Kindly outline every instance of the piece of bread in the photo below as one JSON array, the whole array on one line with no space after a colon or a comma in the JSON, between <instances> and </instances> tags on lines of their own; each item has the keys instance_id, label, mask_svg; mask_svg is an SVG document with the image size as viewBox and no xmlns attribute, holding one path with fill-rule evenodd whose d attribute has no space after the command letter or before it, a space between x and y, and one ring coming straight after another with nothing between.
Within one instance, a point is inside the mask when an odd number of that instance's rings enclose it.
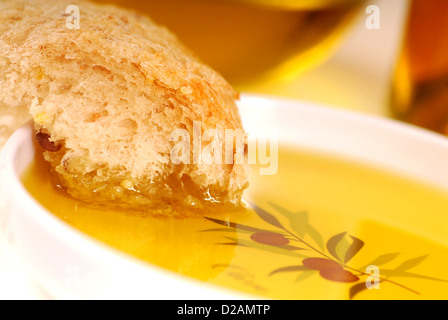
<instances>
[{"instance_id":1,"label":"piece of bread","mask_svg":"<svg viewBox=\"0 0 448 320\"><path fill-rule=\"evenodd\" d=\"M184 129L193 137L193 121L201 121L201 133L208 129L243 129L235 101L239 96L221 76L202 63L167 30L157 25L148 18L137 13L112 6L97 5L86 1L34 0L0 0L0 103L10 109L27 107L34 120L39 142L46 148L45 155L59 184L73 197L92 204L129 207L164 212L175 210L185 207L202 208L219 203L239 207L243 190L248 187L247 167L243 164L174 164L170 158L170 152L179 141L170 141L171 133L176 129ZM65 9L70 5L77 5L80 10L80 29L66 27L71 20ZM235 155L241 153L241 146L235 144L233 151Z\"/></svg>"}]
</instances>

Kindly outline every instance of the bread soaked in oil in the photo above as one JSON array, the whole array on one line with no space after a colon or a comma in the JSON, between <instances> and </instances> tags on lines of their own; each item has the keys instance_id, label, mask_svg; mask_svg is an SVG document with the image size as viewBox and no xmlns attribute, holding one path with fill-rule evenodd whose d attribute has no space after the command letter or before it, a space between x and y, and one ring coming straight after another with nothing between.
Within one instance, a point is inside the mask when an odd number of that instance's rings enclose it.
<instances>
[{"instance_id":1,"label":"bread soaked in oil","mask_svg":"<svg viewBox=\"0 0 448 320\"><path fill-rule=\"evenodd\" d=\"M220 75L204 64L172 34L143 15L117 7L99 5L84 1L77 1L81 14L81 25L79 29L67 28L66 6L73 4L69 1L43 0L24 1L9 0L0 2L0 34L2 41L0 48L0 97L4 104L11 108L25 105L33 117L37 132L47 136L45 157L59 181L69 194L84 201L106 205L112 203L123 206L162 205L174 203L167 200L181 197L184 191L191 196L196 193L213 193L212 198L221 198L238 206L243 192L249 186L245 164L184 165L181 169L171 161L171 150L178 141L171 141L171 134L178 129L185 130L189 135L193 135L194 122L200 122L200 134L209 129L242 129L242 123L235 102L239 95ZM186 178L191 185L186 191Z\"/></svg>"}]
</instances>

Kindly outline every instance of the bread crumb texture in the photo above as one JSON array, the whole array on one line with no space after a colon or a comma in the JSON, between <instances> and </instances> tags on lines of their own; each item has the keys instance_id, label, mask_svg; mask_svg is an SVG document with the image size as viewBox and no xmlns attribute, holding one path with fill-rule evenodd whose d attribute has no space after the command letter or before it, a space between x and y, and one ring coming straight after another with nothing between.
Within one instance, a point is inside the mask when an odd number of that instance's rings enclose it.
<instances>
[{"instance_id":1,"label":"bread crumb texture","mask_svg":"<svg viewBox=\"0 0 448 320\"><path fill-rule=\"evenodd\" d=\"M193 134L193 121L201 121L202 131L219 127L227 129L243 129L235 102L238 95L228 83L187 49L165 28L157 25L147 17L135 12L108 5L99 5L84 1L44 0L19 1L0 1L0 111L0 133L4 138L19 120L14 116L26 109L34 120L36 131L48 134L53 142L63 145L58 152L44 152L60 185L75 198L99 205L109 204L169 210L178 199L186 199L196 205L209 196L216 202L229 202L239 205L243 190L248 187L246 165L174 165L170 159L170 152L177 141L170 141L170 135L176 129L184 129ZM67 5L77 5L80 10L80 29L67 29Z\"/></svg>"}]
</instances>

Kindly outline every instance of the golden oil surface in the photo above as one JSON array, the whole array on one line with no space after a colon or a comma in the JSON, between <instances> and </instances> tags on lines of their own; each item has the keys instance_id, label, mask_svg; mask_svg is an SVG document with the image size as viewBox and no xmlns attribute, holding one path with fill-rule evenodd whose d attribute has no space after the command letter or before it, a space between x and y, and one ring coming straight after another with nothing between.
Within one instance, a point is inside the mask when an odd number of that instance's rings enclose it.
<instances>
[{"instance_id":1,"label":"golden oil surface","mask_svg":"<svg viewBox=\"0 0 448 320\"><path fill-rule=\"evenodd\" d=\"M270 298L287 299L448 299L448 235L446 231L448 224L448 195L430 187L383 171L325 155L285 149L279 149L279 172L273 176L259 176L257 168L252 169L251 186L244 198L257 210L248 209L244 212L192 218L144 217L129 212L92 209L54 190L44 164L38 159L23 176L23 180L30 193L52 213L76 229L117 249L152 264L195 278L242 292ZM366 266L378 265L380 276L369 279L380 279L380 289L367 290L365 284L370 274L366 274Z\"/></svg>"}]
</instances>

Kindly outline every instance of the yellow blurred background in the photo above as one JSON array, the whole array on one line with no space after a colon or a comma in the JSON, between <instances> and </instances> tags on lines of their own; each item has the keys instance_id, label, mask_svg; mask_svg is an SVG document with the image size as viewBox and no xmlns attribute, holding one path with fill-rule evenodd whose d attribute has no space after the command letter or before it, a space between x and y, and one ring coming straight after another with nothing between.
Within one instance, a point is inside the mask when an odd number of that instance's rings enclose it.
<instances>
[{"instance_id":1,"label":"yellow blurred background","mask_svg":"<svg viewBox=\"0 0 448 320\"><path fill-rule=\"evenodd\" d=\"M341 108L381 115L389 115L389 94L393 72L403 37L403 30L408 4L408 0L340 0L336 1L320 0L188 0L141 1L135 0L96 0L100 2L110 2L129 7L150 15L152 19L170 29L205 62L217 70L240 91L279 96L313 102ZM366 20L369 16L365 8L375 4L380 10L380 29L367 29Z\"/></svg>"}]
</instances>

